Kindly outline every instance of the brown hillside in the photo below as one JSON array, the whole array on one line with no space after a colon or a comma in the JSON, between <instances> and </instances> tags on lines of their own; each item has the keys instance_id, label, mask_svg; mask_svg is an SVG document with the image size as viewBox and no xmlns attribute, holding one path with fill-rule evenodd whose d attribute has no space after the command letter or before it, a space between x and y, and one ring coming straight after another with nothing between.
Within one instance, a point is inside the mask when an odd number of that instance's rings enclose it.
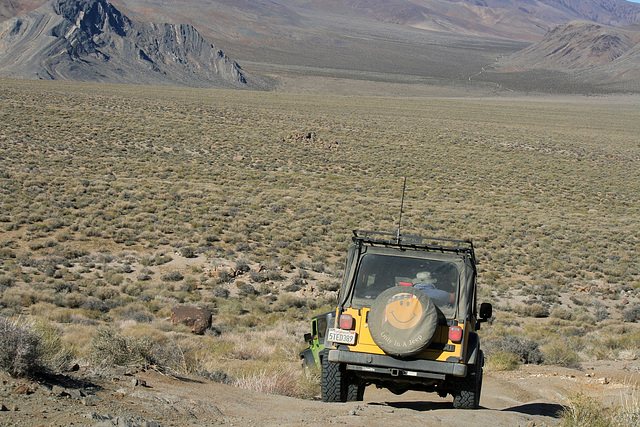
<instances>
[{"instance_id":1,"label":"brown hillside","mask_svg":"<svg viewBox=\"0 0 640 427\"><path fill-rule=\"evenodd\" d=\"M539 42L513 55L505 62L514 65L527 68L536 68L558 70L580 70L610 63L631 51L640 39L640 33L618 29L588 22L581 22L575 21L556 27L551 31Z\"/></svg>"}]
</instances>

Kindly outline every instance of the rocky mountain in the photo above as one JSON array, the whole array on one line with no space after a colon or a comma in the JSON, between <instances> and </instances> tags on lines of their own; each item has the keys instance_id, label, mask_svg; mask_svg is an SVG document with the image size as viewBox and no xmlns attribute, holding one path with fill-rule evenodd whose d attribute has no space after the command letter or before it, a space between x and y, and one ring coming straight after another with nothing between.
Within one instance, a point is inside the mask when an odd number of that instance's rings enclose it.
<instances>
[{"instance_id":1,"label":"rocky mountain","mask_svg":"<svg viewBox=\"0 0 640 427\"><path fill-rule=\"evenodd\" d=\"M553 26L575 20L588 20L606 25L619 26L626 25L640 20L640 5L622 0L281 0L277 1L245 0L177 0L170 2L162 2L158 0L126 0L126 4L132 11L151 18L176 19L192 23L205 33L209 30L216 39L232 39L236 37L263 37L304 34L309 25L330 16L349 20L357 25L363 20L460 35L493 36L532 42L538 40Z\"/></svg>"},{"instance_id":2,"label":"rocky mountain","mask_svg":"<svg viewBox=\"0 0 640 427\"><path fill-rule=\"evenodd\" d=\"M550 31L538 42L500 61L499 66L526 69L540 69L560 71L594 82L619 82L640 78L640 31L634 30L632 26L625 29L611 27L584 21L574 21L559 26Z\"/></svg>"},{"instance_id":3,"label":"rocky mountain","mask_svg":"<svg viewBox=\"0 0 640 427\"><path fill-rule=\"evenodd\" d=\"M511 56L507 62L529 68L540 68L562 70L575 70L594 67L612 62L629 52L635 47L640 39L640 33L628 31L584 21L574 21L559 26L550 31L542 40Z\"/></svg>"},{"instance_id":4,"label":"rocky mountain","mask_svg":"<svg viewBox=\"0 0 640 427\"><path fill-rule=\"evenodd\" d=\"M99 18L102 28L75 24L88 18L61 15L41 0L0 0L0 17L21 13L0 25L0 75L169 84L229 86L252 87L257 85L255 76L282 77L314 76L390 82L467 85L487 77L481 70L491 68L498 58L507 58L532 44L541 52L552 45L545 35L556 27L577 19L619 29L628 27L640 19L640 5L621 0L209 0L111 0L111 6L122 18ZM535 62L531 50L514 57L522 59L510 69L565 70L555 53ZM597 61L613 58L621 65L631 51L619 55L632 42L623 37L618 42L607 44L602 38L594 41L593 52L601 50ZM590 57L577 60L573 65L592 63L596 66L596 53ZM209 43L227 52L243 66L243 70ZM492 78L514 78L514 74L494 73ZM79 0L53 0L54 4L79 3ZM557 86L562 84L563 75L555 73ZM577 40L578 34L565 34L565 39ZM619 71L616 78L635 74ZM492 82L508 88L511 82ZM254 79L248 78L245 70L251 70ZM86 4L107 3L88 0ZM576 31L589 30L580 26Z\"/></svg>"},{"instance_id":5,"label":"rocky mountain","mask_svg":"<svg viewBox=\"0 0 640 427\"><path fill-rule=\"evenodd\" d=\"M251 86L238 64L205 40L192 25L142 22L132 20L106 0L54 0L32 11L0 23L0 75L7 77L168 85L180 85L202 87L234 87L239 88Z\"/></svg>"},{"instance_id":6,"label":"rocky mountain","mask_svg":"<svg viewBox=\"0 0 640 427\"><path fill-rule=\"evenodd\" d=\"M623 0L449 0L450 2L463 3L472 7L502 10L507 10L517 13L524 14L532 18L548 24L561 24L573 20L586 20L612 26L621 26L636 22L640 19L640 5Z\"/></svg>"}]
</instances>

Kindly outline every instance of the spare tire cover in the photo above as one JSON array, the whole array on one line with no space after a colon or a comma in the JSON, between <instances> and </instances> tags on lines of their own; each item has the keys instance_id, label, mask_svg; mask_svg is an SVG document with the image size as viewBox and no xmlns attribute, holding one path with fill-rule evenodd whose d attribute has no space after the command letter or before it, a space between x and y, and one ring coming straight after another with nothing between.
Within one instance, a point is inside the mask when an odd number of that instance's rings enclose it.
<instances>
[{"instance_id":1,"label":"spare tire cover","mask_svg":"<svg viewBox=\"0 0 640 427\"><path fill-rule=\"evenodd\" d=\"M371 335L374 341L385 353L395 356L411 356L421 351L430 344L434 336L438 323L438 309L428 296L421 291L412 287L404 286L397 286L383 291L375 300L370 310L368 322Z\"/></svg>"}]
</instances>

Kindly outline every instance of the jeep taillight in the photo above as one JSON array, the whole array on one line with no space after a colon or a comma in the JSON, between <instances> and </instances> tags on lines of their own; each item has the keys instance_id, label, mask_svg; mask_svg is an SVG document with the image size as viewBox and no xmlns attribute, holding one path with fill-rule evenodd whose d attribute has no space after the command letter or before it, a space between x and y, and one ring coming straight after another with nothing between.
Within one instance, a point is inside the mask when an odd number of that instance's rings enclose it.
<instances>
[{"instance_id":1,"label":"jeep taillight","mask_svg":"<svg viewBox=\"0 0 640 427\"><path fill-rule=\"evenodd\" d=\"M458 343L462 341L462 328L459 326L450 326L449 328L449 332L448 336L449 340L453 342Z\"/></svg>"},{"instance_id":2,"label":"jeep taillight","mask_svg":"<svg viewBox=\"0 0 640 427\"><path fill-rule=\"evenodd\" d=\"M349 330L350 330L354 329L355 325L354 319L352 315L348 314L342 314L339 319L339 325L340 329Z\"/></svg>"}]
</instances>

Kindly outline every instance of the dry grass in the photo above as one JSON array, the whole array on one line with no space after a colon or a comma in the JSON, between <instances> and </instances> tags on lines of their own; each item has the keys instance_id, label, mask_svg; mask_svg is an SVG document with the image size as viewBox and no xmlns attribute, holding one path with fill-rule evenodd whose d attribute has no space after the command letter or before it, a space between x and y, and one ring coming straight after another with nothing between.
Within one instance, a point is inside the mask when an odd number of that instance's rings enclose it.
<instances>
[{"instance_id":1,"label":"dry grass","mask_svg":"<svg viewBox=\"0 0 640 427\"><path fill-rule=\"evenodd\" d=\"M571 397L561 415L561 425L565 427L601 427L620 427L635 426L640 424L640 407L638 397L638 390L637 386L629 386L621 394L620 404L612 407L605 407L598 401L583 394L579 394Z\"/></svg>"},{"instance_id":2,"label":"dry grass","mask_svg":"<svg viewBox=\"0 0 640 427\"><path fill-rule=\"evenodd\" d=\"M557 339L569 340L576 361L627 354L640 347L637 328L640 286L637 218L640 190L638 105L634 98L488 99L349 97L1 80L0 89L0 309L5 316L22 313L51 322L61 331L62 341L82 363L90 363L91 343L101 327L113 328L127 342L169 346L170 352L147 354L179 371L213 373L223 371L252 383L257 372L271 373L282 360L295 366L309 316L332 308L352 228L395 230L403 175L409 177L403 225L405 232L474 239L479 257L481 300L495 303L497 319L481 331L487 340L515 335L537 342L551 360L563 353ZM206 307L214 313L212 330L198 338L167 322L172 306L185 303ZM306 139L292 143L287 134L314 132L324 143ZM618 323L625 328L605 341L603 333Z\"/></svg>"}]
</instances>

